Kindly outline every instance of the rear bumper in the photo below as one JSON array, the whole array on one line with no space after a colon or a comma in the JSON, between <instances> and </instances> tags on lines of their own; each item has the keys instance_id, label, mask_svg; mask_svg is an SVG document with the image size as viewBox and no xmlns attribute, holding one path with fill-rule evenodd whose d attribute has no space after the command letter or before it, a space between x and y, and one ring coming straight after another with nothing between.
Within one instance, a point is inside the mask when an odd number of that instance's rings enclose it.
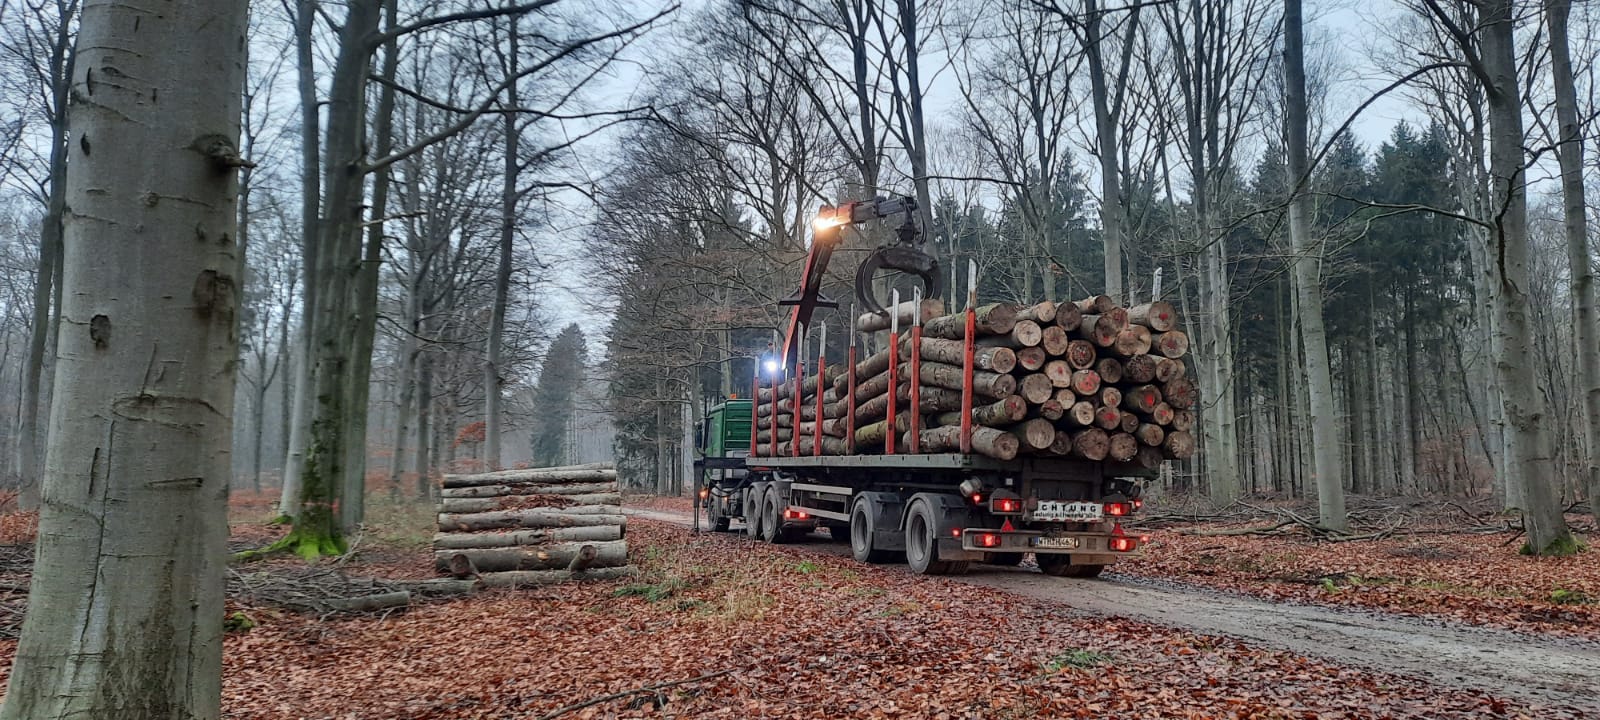
<instances>
[{"instance_id":1,"label":"rear bumper","mask_svg":"<svg viewBox=\"0 0 1600 720\"><path fill-rule=\"evenodd\" d=\"M969 528L963 530L960 540L960 549L964 551L987 553L1012 553L1031 552L1039 554L1055 554L1079 556L1095 556L1093 562L1108 564L1119 558L1137 555L1138 551L1117 552L1110 549L1111 533L1074 532L1046 534L1039 531L1005 531L982 528ZM993 535L999 539L999 545L980 545L976 539L981 535ZM1042 545L1038 543L1058 540L1067 538L1069 547Z\"/></svg>"}]
</instances>

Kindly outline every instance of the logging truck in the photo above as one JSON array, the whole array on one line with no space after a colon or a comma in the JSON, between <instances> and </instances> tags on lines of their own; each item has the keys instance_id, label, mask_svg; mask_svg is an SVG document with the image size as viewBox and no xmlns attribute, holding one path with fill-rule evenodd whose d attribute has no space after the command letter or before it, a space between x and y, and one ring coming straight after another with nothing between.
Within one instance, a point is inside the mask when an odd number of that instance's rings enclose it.
<instances>
[{"instance_id":1,"label":"logging truck","mask_svg":"<svg viewBox=\"0 0 1600 720\"><path fill-rule=\"evenodd\" d=\"M698 437L696 516L717 532L740 528L753 539L773 543L792 541L821 528L849 542L853 556L864 563L904 559L917 574L956 574L976 563L1018 565L1031 552L1044 574L1089 578L1138 549L1144 538L1125 532L1120 522L1141 508L1140 486L1165 460L1187 458L1195 451L1190 431L1197 394L1181 360L1189 345L1171 305L1157 301L1124 308L1105 295L1064 303L978 305L976 269L969 269L965 310L945 314L939 264L921 251L914 202L908 197L825 207L816 222L799 293L782 303L792 306L786 331L753 366L751 397L725 400L705 410ZM820 295L822 277L842 226L899 216L898 242L870 254L856 275L856 296L867 312L851 318L845 362L829 364L825 325L808 334L815 309L836 306ZM917 276L923 281L906 303L893 294L885 308L872 291L883 270ZM880 347L862 359L856 356L863 335ZM808 336L817 335L815 356L804 353Z\"/></svg>"}]
</instances>

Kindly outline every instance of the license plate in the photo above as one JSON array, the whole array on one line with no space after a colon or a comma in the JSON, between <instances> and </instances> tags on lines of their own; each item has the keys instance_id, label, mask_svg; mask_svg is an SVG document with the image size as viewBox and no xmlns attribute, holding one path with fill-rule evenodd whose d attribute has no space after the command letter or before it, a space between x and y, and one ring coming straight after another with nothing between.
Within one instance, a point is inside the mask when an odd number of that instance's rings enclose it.
<instances>
[{"instance_id":1,"label":"license plate","mask_svg":"<svg viewBox=\"0 0 1600 720\"><path fill-rule=\"evenodd\" d=\"M1079 538L1075 537L1032 537L1031 544L1035 548L1054 549L1077 549L1079 546Z\"/></svg>"},{"instance_id":2,"label":"license plate","mask_svg":"<svg viewBox=\"0 0 1600 720\"><path fill-rule=\"evenodd\" d=\"M1101 504L1089 502L1040 501L1037 508L1032 513L1032 520L1047 521L1094 522L1101 520L1103 516L1103 508Z\"/></svg>"}]
</instances>

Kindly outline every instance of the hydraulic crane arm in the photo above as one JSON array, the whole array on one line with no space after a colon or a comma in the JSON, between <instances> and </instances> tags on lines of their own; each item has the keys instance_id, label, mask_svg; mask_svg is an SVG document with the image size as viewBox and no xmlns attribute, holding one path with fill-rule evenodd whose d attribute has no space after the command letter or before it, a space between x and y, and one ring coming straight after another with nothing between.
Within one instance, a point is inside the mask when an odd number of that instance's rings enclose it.
<instances>
[{"instance_id":1,"label":"hydraulic crane arm","mask_svg":"<svg viewBox=\"0 0 1600 720\"><path fill-rule=\"evenodd\" d=\"M820 291L833 250L838 246L842 227L895 216L903 216L896 228L896 241L873 251L858 269L855 288L858 301L866 311L882 314L886 312L872 292L872 280L878 271L889 270L917 275L923 280L925 298L939 298L944 290L938 262L919 248L924 239L916 223L917 203L910 197L879 197L869 201L845 203L835 207L823 206L813 222L813 240L806 259L798 292L779 303L793 307L783 341L781 360L784 368L793 368L798 360L799 340L805 334L817 307L836 308L838 303L823 296Z\"/></svg>"}]
</instances>

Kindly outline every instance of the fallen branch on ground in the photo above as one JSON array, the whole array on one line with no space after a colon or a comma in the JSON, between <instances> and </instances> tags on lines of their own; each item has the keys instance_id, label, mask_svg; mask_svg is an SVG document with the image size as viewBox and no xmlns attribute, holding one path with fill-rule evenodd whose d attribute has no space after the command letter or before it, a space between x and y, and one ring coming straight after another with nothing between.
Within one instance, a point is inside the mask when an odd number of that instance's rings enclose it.
<instances>
[{"instance_id":1,"label":"fallen branch on ground","mask_svg":"<svg viewBox=\"0 0 1600 720\"><path fill-rule=\"evenodd\" d=\"M552 720L557 717L605 702L621 699L635 695L652 694L657 696L657 700L660 705L665 705L666 701L661 695L660 691L668 688L712 679L732 673L734 669L730 668L706 674L693 678L632 689L595 698L563 707L542 716L537 720Z\"/></svg>"}]
</instances>

